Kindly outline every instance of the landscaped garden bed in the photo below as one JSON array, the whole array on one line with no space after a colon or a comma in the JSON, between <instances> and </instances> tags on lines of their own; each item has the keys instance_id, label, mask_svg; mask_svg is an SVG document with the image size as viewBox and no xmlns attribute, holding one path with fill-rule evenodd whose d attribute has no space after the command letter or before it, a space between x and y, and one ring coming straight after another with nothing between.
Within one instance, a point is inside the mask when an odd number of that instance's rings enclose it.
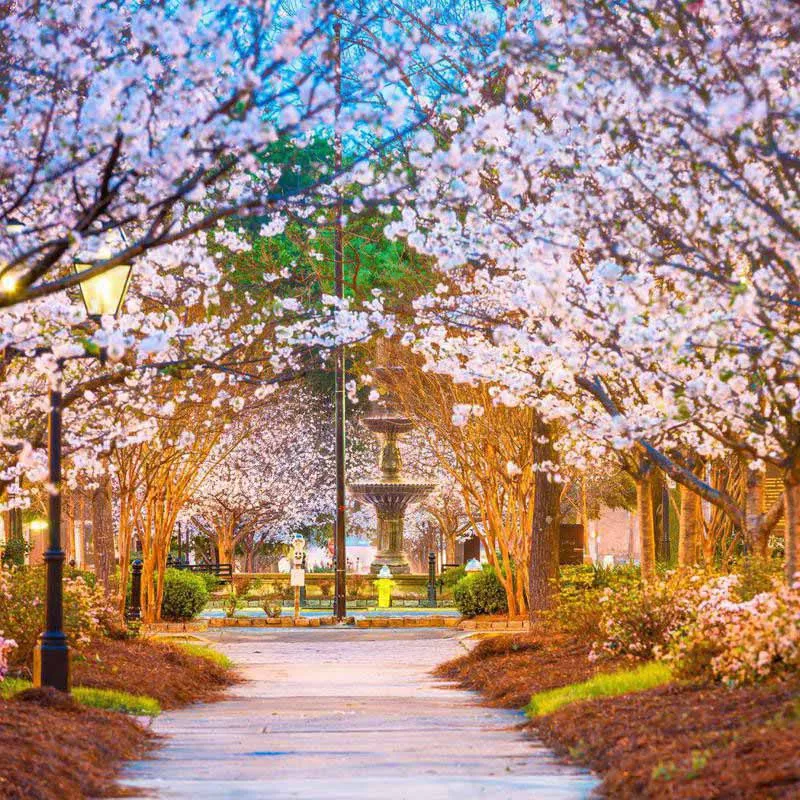
<instances>
[{"instance_id":1,"label":"landscaped garden bed","mask_svg":"<svg viewBox=\"0 0 800 800\"><path fill-rule=\"evenodd\" d=\"M800 795L800 676L797 669L796 590L768 587L769 576L746 566L742 575L731 577L670 576L649 589L641 589L634 576L608 577L613 586L562 585L561 607L528 633L486 637L471 652L440 667L436 674L482 693L487 703L527 710L529 730L566 758L593 768L602 778L600 793L615 798L786 798Z\"/></svg>"},{"instance_id":2,"label":"landscaped garden bed","mask_svg":"<svg viewBox=\"0 0 800 800\"><path fill-rule=\"evenodd\" d=\"M82 575L65 581L65 625L71 646L73 694L69 696L53 690L31 687L33 645L43 625L41 594L43 584L41 570L0 570L0 584L4 599L0 609L0 751L0 797L48 800L121 795L115 779L126 760L142 757L158 743L141 718L194 702L214 700L237 679L229 661L221 654L199 644L167 643L145 638L131 638L105 597Z\"/></svg>"}]
</instances>

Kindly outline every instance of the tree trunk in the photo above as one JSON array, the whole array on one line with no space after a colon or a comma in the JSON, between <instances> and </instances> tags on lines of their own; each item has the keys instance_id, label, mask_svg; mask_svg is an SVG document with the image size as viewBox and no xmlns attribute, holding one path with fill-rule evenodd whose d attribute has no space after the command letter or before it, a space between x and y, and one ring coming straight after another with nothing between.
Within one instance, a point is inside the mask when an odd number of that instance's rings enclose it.
<instances>
[{"instance_id":1,"label":"tree trunk","mask_svg":"<svg viewBox=\"0 0 800 800\"><path fill-rule=\"evenodd\" d=\"M218 564L233 564L234 542L234 532L235 526L233 522L224 522L218 529L218 539L217 543L218 551Z\"/></svg>"},{"instance_id":2,"label":"tree trunk","mask_svg":"<svg viewBox=\"0 0 800 800\"><path fill-rule=\"evenodd\" d=\"M656 577L655 538L653 520L653 506L649 476L636 478L637 509L640 543L640 559L642 580L646 583L653 583Z\"/></svg>"},{"instance_id":3,"label":"tree trunk","mask_svg":"<svg viewBox=\"0 0 800 800\"><path fill-rule=\"evenodd\" d=\"M769 531L763 527L764 511L764 472L747 469L746 488L746 496L745 500L746 510L745 514L746 526L745 534L754 554L760 557L766 557L769 537Z\"/></svg>"},{"instance_id":4,"label":"tree trunk","mask_svg":"<svg viewBox=\"0 0 800 800\"><path fill-rule=\"evenodd\" d=\"M800 475L790 471L786 475L784 486L785 518L786 534L785 538L786 556L786 562L785 566L787 579L790 585L800 579L800 530Z\"/></svg>"},{"instance_id":5,"label":"tree trunk","mask_svg":"<svg viewBox=\"0 0 800 800\"><path fill-rule=\"evenodd\" d=\"M534 484L534 506L528 568L529 602L529 616L533 624L536 613L551 608L557 599L559 566L559 528L560 522L561 484L552 481L546 467L547 463L555 464L558 457L552 442L552 433L549 427L537 419L533 426L533 459L536 466L545 467L536 469Z\"/></svg>"},{"instance_id":6,"label":"tree trunk","mask_svg":"<svg viewBox=\"0 0 800 800\"><path fill-rule=\"evenodd\" d=\"M446 530L444 535L445 541L445 555L446 563L450 564L454 564L458 562L456 551L457 545L455 532L451 530Z\"/></svg>"},{"instance_id":7,"label":"tree trunk","mask_svg":"<svg viewBox=\"0 0 800 800\"><path fill-rule=\"evenodd\" d=\"M683 567L690 567L696 565L698 544L700 540L700 497L681 484L679 488L681 502L679 524L678 566Z\"/></svg>"},{"instance_id":8,"label":"tree trunk","mask_svg":"<svg viewBox=\"0 0 800 800\"><path fill-rule=\"evenodd\" d=\"M110 477L106 474L92 494L92 522L94 565L95 576L102 583L106 596L110 595L112 588L112 582L115 572L115 553L113 523L113 515Z\"/></svg>"}]
</instances>

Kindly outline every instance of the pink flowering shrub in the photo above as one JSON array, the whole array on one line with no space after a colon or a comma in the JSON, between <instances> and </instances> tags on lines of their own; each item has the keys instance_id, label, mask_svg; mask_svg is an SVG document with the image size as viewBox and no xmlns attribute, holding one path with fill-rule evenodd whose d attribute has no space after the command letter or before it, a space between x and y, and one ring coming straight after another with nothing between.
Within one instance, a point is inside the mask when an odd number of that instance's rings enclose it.
<instances>
[{"instance_id":1,"label":"pink flowering shrub","mask_svg":"<svg viewBox=\"0 0 800 800\"><path fill-rule=\"evenodd\" d=\"M623 656L635 659L648 660L654 658L671 640L673 636L690 618L697 591L703 579L700 574L673 573L649 586L636 582L605 589L599 598L599 627L601 639L593 645L590 658L596 660L605 657Z\"/></svg>"},{"instance_id":2,"label":"pink flowering shrub","mask_svg":"<svg viewBox=\"0 0 800 800\"><path fill-rule=\"evenodd\" d=\"M778 674L800 668L800 585L792 586L778 585L771 591L762 592L746 600L739 599L741 577L733 575L716 579L703 586L695 609L687 623L672 636L664 657L672 663L676 676L719 681L731 685L753 683Z\"/></svg>"},{"instance_id":3,"label":"pink flowering shrub","mask_svg":"<svg viewBox=\"0 0 800 800\"><path fill-rule=\"evenodd\" d=\"M37 638L44 628L45 612L45 573L43 567L0 567L0 629L17 643L9 666L30 666ZM64 627L72 645L84 643L93 635L107 630L114 625L117 613L100 588L91 587L83 576L64 577Z\"/></svg>"},{"instance_id":4,"label":"pink flowering shrub","mask_svg":"<svg viewBox=\"0 0 800 800\"><path fill-rule=\"evenodd\" d=\"M0 630L0 681L4 678L8 671L9 663L9 655L12 650L16 648L16 642L12 639L8 639L4 638Z\"/></svg>"}]
</instances>

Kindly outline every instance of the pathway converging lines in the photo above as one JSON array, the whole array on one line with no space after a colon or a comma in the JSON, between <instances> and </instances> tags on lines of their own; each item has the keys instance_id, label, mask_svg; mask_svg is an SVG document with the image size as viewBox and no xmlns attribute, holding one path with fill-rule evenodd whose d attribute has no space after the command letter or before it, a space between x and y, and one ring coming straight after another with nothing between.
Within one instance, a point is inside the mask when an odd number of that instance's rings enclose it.
<instances>
[{"instance_id":1,"label":"pathway converging lines","mask_svg":"<svg viewBox=\"0 0 800 800\"><path fill-rule=\"evenodd\" d=\"M522 719L518 713L482 707L472 693L447 688L430 676L432 667L462 652L457 634L443 629L221 629L210 636L221 650L239 664L247 681L233 689L230 699L164 714L153 724L156 731L169 737L153 759L130 765L123 781L152 796L166 798L302 798L306 800L445 800L530 798L563 800L587 797L597 782L589 773L557 763L551 752L527 738L515 727Z\"/></svg>"}]
</instances>

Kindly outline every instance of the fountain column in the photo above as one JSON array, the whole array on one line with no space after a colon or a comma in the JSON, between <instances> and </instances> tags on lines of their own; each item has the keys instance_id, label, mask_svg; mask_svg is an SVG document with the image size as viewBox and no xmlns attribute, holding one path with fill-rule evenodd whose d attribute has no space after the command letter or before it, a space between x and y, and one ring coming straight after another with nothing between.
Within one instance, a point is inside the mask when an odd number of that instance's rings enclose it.
<instances>
[{"instance_id":1,"label":"fountain column","mask_svg":"<svg viewBox=\"0 0 800 800\"><path fill-rule=\"evenodd\" d=\"M397 438L414 427L412 421L399 413L389 405L365 418L364 425L383 438L380 457L380 478L370 481L353 483L348 487L354 496L373 505L377 514L377 554L371 566L371 572L376 575L383 566L388 566L393 574L410 573L410 566L403 550L404 514L409 503L423 499L434 488L434 484L407 478L402 475L402 461Z\"/></svg>"}]
</instances>

